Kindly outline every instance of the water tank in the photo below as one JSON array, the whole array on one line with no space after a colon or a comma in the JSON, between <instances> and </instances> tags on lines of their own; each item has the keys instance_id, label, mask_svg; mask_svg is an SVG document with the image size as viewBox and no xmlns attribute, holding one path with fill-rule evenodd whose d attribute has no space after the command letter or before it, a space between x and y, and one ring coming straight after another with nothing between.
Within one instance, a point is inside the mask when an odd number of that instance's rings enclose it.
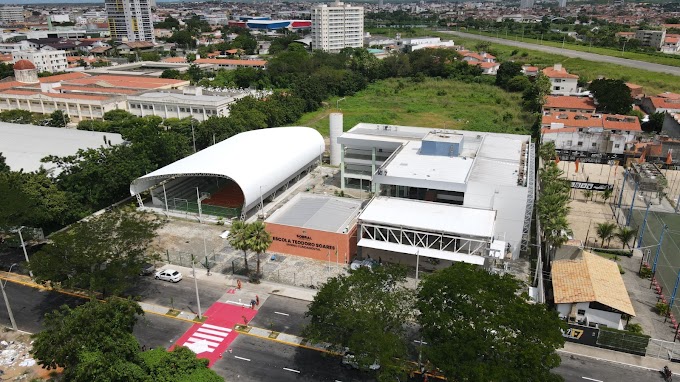
<instances>
[{"instance_id":1,"label":"water tank","mask_svg":"<svg viewBox=\"0 0 680 382\"><path fill-rule=\"evenodd\" d=\"M341 146L338 142L338 138L343 132L343 113L330 113L330 164L334 166L339 166L341 161Z\"/></svg>"}]
</instances>

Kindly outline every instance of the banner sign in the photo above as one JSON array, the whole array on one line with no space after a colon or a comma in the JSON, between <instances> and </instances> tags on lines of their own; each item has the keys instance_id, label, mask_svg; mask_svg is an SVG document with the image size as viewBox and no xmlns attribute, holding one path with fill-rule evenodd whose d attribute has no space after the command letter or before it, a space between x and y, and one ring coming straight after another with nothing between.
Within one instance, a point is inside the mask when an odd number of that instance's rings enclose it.
<instances>
[{"instance_id":1,"label":"banner sign","mask_svg":"<svg viewBox=\"0 0 680 382\"><path fill-rule=\"evenodd\" d=\"M568 329L562 330L562 334L566 341L578 343L591 346L597 346L597 340L599 332L599 329L570 323L568 323Z\"/></svg>"},{"instance_id":2,"label":"banner sign","mask_svg":"<svg viewBox=\"0 0 680 382\"><path fill-rule=\"evenodd\" d=\"M610 184L603 183L587 182L575 181L571 181L571 188L583 190L600 191L604 191L608 189L613 190L614 186Z\"/></svg>"},{"instance_id":3,"label":"banner sign","mask_svg":"<svg viewBox=\"0 0 680 382\"><path fill-rule=\"evenodd\" d=\"M556 149L556 152L560 159L561 160L570 161L574 161L578 158L581 163L589 163L606 164L610 161L620 161L622 164L624 160L624 154L608 154L596 153L585 151Z\"/></svg>"}]
</instances>

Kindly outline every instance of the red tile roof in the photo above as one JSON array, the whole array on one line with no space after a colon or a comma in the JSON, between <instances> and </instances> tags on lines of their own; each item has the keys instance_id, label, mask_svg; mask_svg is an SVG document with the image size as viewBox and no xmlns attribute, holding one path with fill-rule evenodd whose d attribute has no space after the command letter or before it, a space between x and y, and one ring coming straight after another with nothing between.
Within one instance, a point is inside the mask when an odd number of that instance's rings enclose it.
<instances>
[{"instance_id":1,"label":"red tile roof","mask_svg":"<svg viewBox=\"0 0 680 382\"><path fill-rule=\"evenodd\" d=\"M567 109L582 110L595 111L596 106L592 98L587 97L569 96L551 96L546 96L546 102L543 109L555 108L560 109Z\"/></svg>"},{"instance_id":2,"label":"red tile roof","mask_svg":"<svg viewBox=\"0 0 680 382\"><path fill-rule=\"evenodd\" d=\"M268 61L260 60L248 60L226 59L197 59L194 63L201 64L229 65L254 66L265 66Z\"/></svg>"},{"instance_id":3,"label":"red tile roof","mask_svg":"<svg viewBox=\"0 0 680 382\"><path fill-rule=\"evenodd\" d=\"M185 57L167 57L162 60L162 62L169 63L186 63L187 61Z\"/></svg>"},{"instance_id":4,"label":"red tile roof","mask_svg":"<svg viewBox=\"0 0 680 382\"><path fill-rule=\"evenodd\" d=\"M543 72L548 78L577 79L580 77L578 76L573 74L569 74L563 66L560 70L557 70L553 67L548 67L544 69L543 68Z\"/></svg>"},{"instance_id":5,"label":"red tile roof","mask_svg":"<svg viewBox=\"0 0 680 382\"><path fill-rule=\"evenodd\" d=\"M92 85L101 84L105 86L109 85L113 87L136 89L152 89L175 85L185 84L187 81L181 80L135 76L102 75L98 75L85 78L76 79L68 82L68 84L79 85Z\"/></svg>"},{"instance_id":6,"label":"red tile roof","mask_svg":"<svg viewBox=\"0 0 680 382\"><path fill-rule=\"evenodd\" d=\"M573 132L581 128L603 128L608 130L641 131L640 121L637 117L632 116L605 114L588 114L568 112L554 112L543 115L542 119L543 133ZM564 128L549 129L552 123L560 123L564 125Z\"/></svg>"}]
</instances>

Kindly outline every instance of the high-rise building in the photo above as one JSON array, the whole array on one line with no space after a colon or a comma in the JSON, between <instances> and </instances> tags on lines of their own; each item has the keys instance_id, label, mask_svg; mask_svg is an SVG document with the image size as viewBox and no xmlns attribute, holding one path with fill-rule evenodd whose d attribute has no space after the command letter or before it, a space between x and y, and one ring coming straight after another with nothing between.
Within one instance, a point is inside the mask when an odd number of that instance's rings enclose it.
<instances>
[{"instance_id":1,"label":"high-rise building","mask_svg":"<svg viewBox=\"0 0 680 382\"><path fill-rule=\"evenodd\" d=\"M112 38L117 41L146 41L155 42L154 30L151 15L151 7L150 0L105 0L105 5L108 17L109 28Z\"/></svg>"},{"instance_id":2,"label":"high-rise building","mask_svg":"<svg viewBox=\"0 0 680 382\"><path fill-rule=\"evenodd\" d=\"M24 9L23 6L2 6L0 9L0 23L5 24L13 22L24 22L24 17L23 13Z\"/></svg>"},{"instance_id":3,"label":"high-rise building","mask_svg":"<svg viewBox=\"0 0 680 382\"><path fill-rule=\"evenodd\" d=\"M529 9L533 8L534 2L534 0L520 0L520 9Z\"/></svg>"},{"instance_id":4,"label":"high-rise building","mask_svg":"<svg viewBox=\"0 0 680 382\"><path fill-rule=\"evenodd\" d=\"M558 6L561 8L565 8L567 5L567 0L558 0Z\"/></svg>"},{"instance_id":5,"label":"high-rise building","mask_svg":"<svg viewBox=\"0 0 680 382\"><path fill-rule=\"evenodd\" d=\"M36 67L39 72L61 72L66 70L68 66L66 51L62 50L35 50L21 50L12 52L13 62L18 63L21 61L29 61Z\"/></svg>"},{"instance_id":6,"label":"high-rise building","mask_svg":"<svg viewBox=\"0 0 680 382\"><path fill-rule=\"evenodd\" d=\"M347 47L358 48L363 47L364 17L364 8L360 6L353 6L337 1L329 6L325 4L314 6L311 11L312 27L312 49L336 53Z\"/></svg>"}]
</instances>

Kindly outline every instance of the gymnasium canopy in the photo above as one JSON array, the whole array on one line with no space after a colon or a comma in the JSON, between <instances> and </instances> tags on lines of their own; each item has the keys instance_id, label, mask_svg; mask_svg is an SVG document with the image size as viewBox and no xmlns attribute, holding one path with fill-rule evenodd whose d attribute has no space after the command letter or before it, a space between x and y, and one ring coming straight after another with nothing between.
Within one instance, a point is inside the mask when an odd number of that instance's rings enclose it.
<instances>
[{"instance_id":1,"label":"gymnasium canopy","mask_svg":"<svg viewBox=\"0 0 680 382\"><path fill-rule=\"evenodd\" d=\"M325 148L323 137L314 129L306 127L280 127L249 131L241 133L139 178L131 182L130 191L134 196L167 180L180 177L207 177L212 176L232 179L240 187L244 197L244 212L258 205L261 196L265 198L319 159Z\"/></svg>"}]
</instances>

